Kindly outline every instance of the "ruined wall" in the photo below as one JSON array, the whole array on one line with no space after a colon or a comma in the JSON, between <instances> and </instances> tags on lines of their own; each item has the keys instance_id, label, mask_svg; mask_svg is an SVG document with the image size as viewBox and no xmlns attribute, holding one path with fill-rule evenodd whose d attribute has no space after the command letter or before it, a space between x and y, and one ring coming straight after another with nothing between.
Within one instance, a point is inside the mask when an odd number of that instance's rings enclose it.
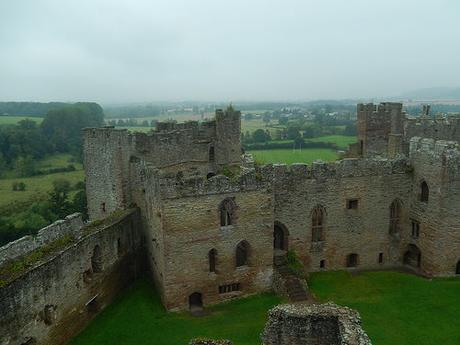
<instances>
[{"instance_id":1,"label":"ruined wall","mask_svg":"<svg viewBox=\"0 0 460 345\"><path fill-rule=\"evenodd\" d=\"M390 205L396 199L400 200L403 206L400 228L407 230L411 188L411 179L407 172L409 168L406 160L346 159L332 163L323 163L317 162L309 166L303 164L266 166L261 171L264 177L273 179L275 207L275 219L288 233L289 243L287 248L295 250L304 263L308 271L344 269L347 264L347 256L353 253L358 255L357 269L375 269L392 267L401 265L401 242L389 235L390 217ZM323 238L318 241L312 238L312 213L315 207L320 207L324 213ZM357 209L347 209L347 200L357 200ZM380 253L383 260L379 262ZM324 267L320 268L322 259Z\"/></svg>"},{"instance_id":2,"label":"ruined wall","mask_svg":"<svg viewBox=\"0 0 460 345\"><path fill-rule=\"evenodd\" d=\"M24 344L51 345L63 344L78 331L102 308L109 304L119 291L133 280L137 273L139 258L141 254L137 211L130 210L108 218L102 224L84 227L62 248L58 248L42 259L35 262L22 273L11 281L3 281L0 290L0 322L1 326L0 345L20 345ZM3 273L5 266L0 268ZM101 254L95 256L95 252Z\"/></svg>"},{"instance_id":3,"label":"ruined wall","mask_svg":"<svg viewBox=\"0 0 460 345\"><path fill-rule=\"evenodd\" d=\"M209 173L215 173L224 167L234 165L239 166L241 162L240 125L240 112L230 109L224 110L216 110L216 120L202 122L192 121L180 124L172 123L158 123L156 130L147 133L129 132L125 129L117 129L109 127L99 128L89 128L84 130L84 161L89 215L91 219L101 219L117 209L128 207L133 201L132 190L136 188L132 181L139 172L132 169L131 164L136 166L140 162L169 173L191 176L196 175L205 176Z\"/></svg>"},{"instance_id":4,"label":"ruined wall","mask_svg":"<svg viewBox=\"0 0 460 345\"><path fill-rule=\"evenodd\" d=\"M421 260L420 264L422 272L428 275L445 276L454 275L457 263L460 259L460 212L459 208L460 202L460 154L457 142L437 141L415 137L411 140L410 153L410 160L413 167L413 185L411 199L410 219L420 223L420 235L414 237L410 231L405 234L404 241L407 245L416 245L421 252ZM421 185L424 180L428 184L429 196L427 201L421 201Z\"/></svg>"},{"instance_id":5,"label":"ruined wall","mask_svg":"<svg viewBox=\"0 0 460 345\"><path fill-rule=\"evenodd\" d=\"M185 309L189 307L189 296L196 292L201 293L204 305L252 293L269 290L271 286L273 255L273 235L272 231L273 219L273 200L269 185L259 182L252 171L233 181L224 176L216 176L207 180L202 178L186 179L179 181L163 179L158 182L161 186L156 195L161 195L160 204L157 208L159 222L154 221L149 228L157 240L148 244L151 248L150 252L160 251L161 259L151 266L163 265L160 269L163 288L163 301L167 309ZM227 226L221 226L219 207L222 201L228 198L232 199L236 207L233 217L234 222ZM236 268L236 245L244 240L249 244L249 260L248 265ZM212 248L217 251L216 272L209 272L209 252ZM239 291L219 293L219 286L239 284ZM161 228L159 233L153 229L159 224Z\"/></svg>"},{"instance_id":6,"label":"ruined wall","mask_svg":"<svg viewBox=\"0 0 460 345\"><path fill-rule=\"evenodd\" d=\"M435 118L421 117L414 119L405 119L404 126L404 134L406 145L410 143L411 138L415 137L428 138L436 140L443 140L460 142L460 117L450 117Z\"/></svg>"},{"instance_id":7,"label":"ruined wall","mask_svg":"<svg viewBox=\"0 0 460 345\"><path fill-rule=\"evenodd\" d=\"M131 139L127 130L110 128L91 128L84 130L84 162L88 211L90 219L100 219L104 218L117 209L126 209L130 202L129 177L129 162Z\"/></svg>"},{"instance_id":8,"label":"ruined wall","mask_svg":"<svg viewBox=\"0 0 460 345\"><path fill-rule=\"evenodd\" d=\"M269 311L269 317L262 335L262 345L371 345L371 341L361 327L361 321L358 313L355 311L346 307L340 307L331 303L326 304L316 305L309 306L304 304L279 305Z\"/></svg>"},{"instance_id":9,"label":"ruined wall","mask_svg":"<svg viewBox=\"0 0 460 345\"><path fill-rule=\"evenodd\" d=\"M0 266L9 260L12 260L28 253L52 242L59 238L67 235L74 236L78 236L83 226L82 214L76 213L65 217L65 220L59 220L48 226L40 230L39 231L36 236L26 236L0 247Z\"/></svg>"}]
</instances>

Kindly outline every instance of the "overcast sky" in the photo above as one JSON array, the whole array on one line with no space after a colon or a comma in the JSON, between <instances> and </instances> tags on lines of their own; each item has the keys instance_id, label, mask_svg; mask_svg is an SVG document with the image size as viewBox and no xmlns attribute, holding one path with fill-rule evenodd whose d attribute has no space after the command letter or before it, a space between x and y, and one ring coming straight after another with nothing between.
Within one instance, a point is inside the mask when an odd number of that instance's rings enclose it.
<instances>
[{"instance_id":1,"label":"overcast sky","mask_svg":"<svg viewBox=\"0 0 460 345\"><path fill-rule=\"evenodd\" d=\"M90 100L104 103L169 100L304 100L332 98L358 98L395 95L412 89L439 86L460 86L460 0L188 0L0 0L0 100L74 101Z\"/></svg>"}]
</instances>

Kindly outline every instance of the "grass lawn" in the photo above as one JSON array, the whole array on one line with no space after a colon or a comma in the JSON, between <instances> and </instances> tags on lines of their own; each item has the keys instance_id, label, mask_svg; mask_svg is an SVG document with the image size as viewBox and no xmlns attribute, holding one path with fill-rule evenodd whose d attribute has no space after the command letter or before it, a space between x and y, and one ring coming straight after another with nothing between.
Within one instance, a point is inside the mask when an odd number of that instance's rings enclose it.
<instances>
[{"instance_id":1,"label":"grass lawn","mask_svg":"<svg viewBox=\"0 0 460 345\"><path fill-rule=\"evenodd\" d=\"M76 337L68 345L186 345L192 337L206 337L220 339L231 339L235 345L251 345L260 344L260 333L263 329L267 318L267 310L281 302L280 297L272 294L263 294L210 307L210 315L202 317L193 317L186 313L169 313L164 310L159 297L147 280L140 280L125 293L119 299L109 306Z\"/></svg>"},{"instance_id":2,"label":"grass lawn","mask_svg":"<svg viewBox=\"0 0 460 345\"><path fill-rule=\"evenodd\" d=\"M310 148L301 150L283 149L259 150L248 151L253 155L255 160L263 164L270 163L284 163L288 164L297 163L307 163L309 164L316 160L331 161L337 160L339 157L335 150L322 148Z\"/></svg>"},{"instance_id":3,"label":"grass lawn","mask_svg":"<svg viewBox=\"0 0 460 345\"><path fill-rule=\"evenodd\" d=\"M38 195L43 195L52 189L52 182L57 179L62 178L69 180L72 185L73 185L77 182L84 180L84 173L82 164L68 162L72 155L64 154L60 154L56 155L52 155L37 162L37 169L43 169L59 167L65 167L70 164L73 164L77 170L69 172L58 173L22 178L16 178L11 176L14 172L7 172L5 178L0 179L0 205L3 206L15 201L23 202ZM24 182L26 185L26 191L12 191L12 182Z\"/></svg>"},{"instance_id":4,"label":"grass lawn","mask_svg":"<svg viewBox=\"0 0 460 345\"><path fill-rule=\"evenodd\" d=\"M39 117L16 116L15 116L0 116L0 125L12 125L17 123L22 120L26 119L34 121L39 124L40 123L43 121L43 118Z\"/></svg>"},{"instance_id":5,"label":"grass lawn","mask_svg":"<svg viewBox=\"0 0 460 345\"><path fill-rule=\"evenodd\" d=\"M354 276L344 271L316 273L311 274L310 287L314 294L322 301L333 301L338 304L348 306L359 311L363 321L363 326L370 337L374 345L392 345L396 344L413 345L432 345L436 344L451 345L460 345L460 320L459 316L460 308L460 278L442 278L430 280L407 274L392 272L372 272L364 273Z\"/></svg>"},{"instance_id":6,"label":"grass lawn","mask_svg":"<svg viewBox=\"0 0 460 345\"><path fill-rule=\"evenodd\" d=\"M329 142L334 143L339 147L343 149L349 148L348 147L348 145L357 142L357 137L355 136L333 135L328 135L330 136L325 136L314 138L304 140L307 142Z\"/></svg>"}]
</instances>

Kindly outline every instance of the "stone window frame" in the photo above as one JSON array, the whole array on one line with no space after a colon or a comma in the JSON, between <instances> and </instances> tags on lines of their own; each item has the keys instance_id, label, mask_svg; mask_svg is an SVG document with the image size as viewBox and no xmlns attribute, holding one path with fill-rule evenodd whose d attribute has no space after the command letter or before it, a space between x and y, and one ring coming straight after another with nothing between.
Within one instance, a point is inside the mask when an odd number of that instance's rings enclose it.
<instances>
[{"instance_id":1,"label":"stone window frame","mask_svg":"<svg viewBox=\"0 0 460 345\"><path fill-rule=\"evenodd\" d=\"M321 205L316 205L312 210L310 214L311 226L311 241L314 243L322 242L325 241L326 215L327 216L325 208Z\"/></svg>"},{"instance_id":2,"label":"stone window frame","mask_svg":"<svg viewBox=\"0 0 460 345\"><path fill-rule=\"evenodd\" d=\"M213 248L208 251L208 272L211 273L217 274L217 257L218 253L216 249L214 248Z\"/></svg>"},{"instance_id":3,"label":"stone window frame","mask_svg":"<svg viewBox=\"0 0 460 345\"><path fill-rule=\"evenodd\" d=\"M234 197L228 197L230 198L226 198L220 203L219 208L219 217L220 227L226 227L235 225L236 221L236 212L237 206L235 202Z\"/></svg>"},{"instance_id":4,"label":"stone window frame","mask_svg":"<svg viewBox=\"0 0 460 345\"><path fill-rule=\"evenodd\" d=\"M251 250L251 246L250 245L246 240L239 241L235 248L235 262L236 268L246 267L249 266ZM242 260L242 255L244 255L244 260Z\"/></svg>"},{"instance_id":5,"label":"stone window frame","mask_svg":"<svg viewBox=\"0 0 460 345\"><path fill-rule=\"evenodd\" d=\"M234 283L222 285L221 284L218 288L219 294L223 294L232 292L241 291L241 283L237 282L239 283Z\"/></svg>"},{"instance_id":6,"label":"stone window frame","mask_svg":"<svg viewBox=\"0 0 460 345\"><path fill-rule=\"evenodd\" d=\"M347 210L358 210L359 208L359 203L360 199L358 198L350 198L346 199L346 205L345 205Z\"/></svg>"},{"instance_id":7,"label":"stone window frame","mask_svg":"<svg viewBox=\"0 0 460 345\"><path fill-rule=\"evenodd\" d=\"M418 239L420 235L420 223L419 221L415 219L411 219L411 237L414 239Z\"/></svg>"},{"instance_id":8,"label":"stone window frame","mask_svg":"<svg viewBox=\"0 0 460 345\"><path fill-rule=\"evenodd\" d=\"M402 216L402 210L403 204L401 200L397 198L395 199L394 199L390 205L389 209L390 213L389 220L389 233L392 234L396 234L400 232L400 224Z\"/></svg>"},{"instance_id":9,"label":"stone window frame","mask_svg":"<svg viewBox=\"0 0 460 345\"><path fill-rule=\"evenodd\" d=\"M429 189L430 189L428 184L424 178L420 183L420 192L419 201L424 203L428 203L429 201L429 193L430 195Z\"/></svg>"}]
</instances>

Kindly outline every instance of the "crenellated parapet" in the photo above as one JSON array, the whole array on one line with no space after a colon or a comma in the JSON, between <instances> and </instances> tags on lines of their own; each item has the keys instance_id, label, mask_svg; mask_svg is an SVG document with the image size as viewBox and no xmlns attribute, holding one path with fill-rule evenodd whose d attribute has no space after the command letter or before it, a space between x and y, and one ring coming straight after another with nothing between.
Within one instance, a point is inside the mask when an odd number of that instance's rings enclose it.
<instances>
[{"instance_id":1,"label":"crenellated parapet","mask_svg":"<svg viewBox=\"0 0 460 345\"><path fill-rule=\"evenodd\" d=\"M326 162L318 161L314 162L310 165L297 163L290 165L283 164L267 165L259 168L263 177L267 179L271 179L275 182L290 179L306 180L309 179L323 181L321 180L348 178L368 176L379 176L395 174L404 174L410 169L407 158L402 157L397 159L366 159L348 158L334 162Z\"/></svg>"},{"instance_id":2,"label":"crenellated parapet","mask_svg":"<svg viewBox=\"0 0 460 345\"><path fill-rule=\"evenodd\" d=\"M261 175L256 173L255 169L244 169L241 174L230 177L222 175L216 175L208 178L201 176L185 177L181 174L166 174L156 169L149 167L145 167L143 173L145 181L161 199L168 199L215 194L219 194L239 192L250 191L261 189L270 189L270 181L262 179Z\"/></svg>"}]
</instances>

